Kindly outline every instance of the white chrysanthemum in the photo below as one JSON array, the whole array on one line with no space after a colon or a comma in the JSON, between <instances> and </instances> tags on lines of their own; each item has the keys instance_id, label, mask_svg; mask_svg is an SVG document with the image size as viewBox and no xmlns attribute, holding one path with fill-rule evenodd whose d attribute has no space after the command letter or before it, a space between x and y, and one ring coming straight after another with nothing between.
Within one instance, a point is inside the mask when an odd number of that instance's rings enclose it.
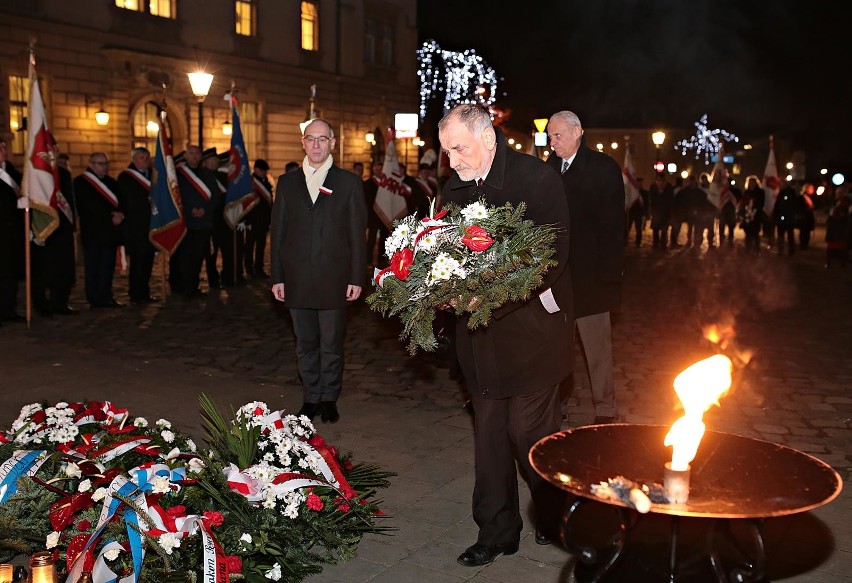
<instances>
[{"instance_id":1,"label":"white chrysanthemum","mask_svg":"<svg viewBox=\"0 0 852 583\"><path fill-rule=\"evenodd\" d=\"M80 468L74 462L69 462L65 467L64 471L65 471L66 476L73 478L78 478L82 476Z\"/></svg>"},{"instance_id":2,"label":"white chrysanthemum","mask_svg":"<svg viewBox=\"0 0 852 583\"><path fill-rule=\"evenodd\" d=\"M197 447L193 440L191 439L187 439L186 442L186 446L189 452L194 453L198 452L197 451Z\"/></svg>"},{"instance_id":3,"label":"white chrysanthemum","mask_svg":"<svg viewBox=\"0 0 852 583\"><path fill-rule=\"evenodd\" d=\"M427 281L427 285L433 284L439 281L449 280L453 276L462 272L466 278L466 272L461 268L461 264L447 253L441 252L436 258L432 265Z\"/></svg>"},{"instance_id":4,"label":"white chrysanthemum","mask_svg":"<svg viewBox=\"0 0 852 583\"><path fill-rule=\"evenodd\" d=\"M171 555L174 549L180 547L181 542L179 538L173 533L166 533L158 536L158 542L167 554Z\"/></svg>"},{"instance_id":5,"label":"white chrysanthemum","mask_svg":"<svg viewBox=\"0 0 852 583\"><path fill-rule=\"evenodd\" d=\"M430 232L421 238L418 243L418 250L429 252L435 248L438 242L438 238L435 232Z\"/></svg>"},{"instance_id":6,"label":"white chrysanthemum","mask_svg":"<svg viewBox=\"0 0 852 583\"><path fill-rule=\"evenodd\" d=\"M91 482L89 479L85 479L80 482L78 486L78 492L86 492L91 490L92 486Z\"/></svg>"},{"instance_id":7,"label":"white chrysanthemum","mask_svg":"<svg viewBox=\"0 0 852 583\"><path fill-rule=\"evenodd\" d=\"M488 208L479 202L474 202L461 210L461 213L468 222L471 222L484 219L488 217Z\"/></svg>"},{"instance_id":8,"label":"white chrysanthemum","mask_svg":"<svg viewBox=\"0 0 852 583\"><path fill-rule=\"evenodd\" d=\"M274 494L270 494L263 500L262 505L263 508L270 510L275 508L275 498Z\"/></svg>"},{"instance_id":9,"label":"white chrysanthemum","mask_svg":"<svg viewBox=\"0 0 852 583\"><path fill-rule=\"evenodd\" d=\"M152 492L156 494L157 493L169 493L171 490L169 477L165 476L157 476L151 481L152 487Z\"/></svg>"},{"instance_id":10,"label":"white chrysanthemum","mask_svg":"<svg viewBox=\"0 0 852 583\"><path fill-rule=\"evenodd\" d=\"M136 417L133 422L133 426L140 428L144 428L148 427L148 420L143 417Z\"/></svg>"},{"instance_id":11,"label":"white chrysanthemum","mask_svg":"<svg viewBox=\"0 0 852 583\"><path fill-rule=\"evenodd\" d=\"M264 576L268 579L275 581L279 581L282 575L281 568L280 564L276 562L270 570L264 573Z\"/></svg>"},{"instance_id":12,"label":"white chrysanthemum","mask_svg":"<svg viewBox=\"0 0 852 583\"><path fill-rule=\"evenodd\" d=\"M46 536L45 548L48 549L54 548L58 545L60 536L60 532L55 531Z\"/></svg>"},{"instance_id":13,"label":"white chrysanthemum","mask_svg":"<svg viewBox=\"0 0 852 583\"><path fill-rule=\"evenodd\" d=\"M92 501L98 502L105 498L108 493L107 489L102 487L98 487L95 491L92 496Z\"/></svg>"},{"instance_id":14,"label":"white chrysanthemum","mask_svg":"<svg viewBox=\"0 0 852 583\"><path fill-rule=\"evenodd\" d=\"M188 467L191 473L201 473L205 469L205 465L203 461L199 458L193 458L189 460Z\"/></svg>"},{"instance_id":15,"label":"white chrysanthemum","mask_svg":"<svg viewBox=\"0 0 852 583\"><path fill-rule=\"evenodd\" d=\"M172 425L168 420L164 419L159 419L155 423L157 427L162 428L170 428L173 426Z\"/></svg>"},{"instance_id":16,"label":"white chrysanthemum","mask_svg":"<svg viewBox=\"0 0 852 583\"><path fill-rule=\"evenodd\" d=\"M247 533L243 533L240 537L240 541L248 544L252 544L253 543L253 539L251 535Z\"/></svg>"},{"instance_id":17,"label":"white chrysanthemum","mask_svg":"<svg viewBox=\"0 0 852 583\"><path fill-rule=\"evenodd\" d=\"M268 452L264 454L262 458L264 462L271 463L275 461L275 454L271 452Z\"/></svg>"},{"instance_id":18,"label":"white chrysanthemum","mask_svg":"<svg viewBox=\"0 0 852 583\"><path fill-rule=\"evenodd\" d=\"M114 561L119 555L122 549L116 548L112 548L104 553L105 559L109 561Z\"/></svg>"},{"instance_id":19,"label":"white chrysanthemum","mask_svg":"<svg viewBox=\"0 0 852 583\"><path fill-rule=\"evenodd\" d=\"M166 443L171 443L175 440L175 435L172 431L168 430L164 430L161 432L161 436Z\"/></svg>"}]
</instances>

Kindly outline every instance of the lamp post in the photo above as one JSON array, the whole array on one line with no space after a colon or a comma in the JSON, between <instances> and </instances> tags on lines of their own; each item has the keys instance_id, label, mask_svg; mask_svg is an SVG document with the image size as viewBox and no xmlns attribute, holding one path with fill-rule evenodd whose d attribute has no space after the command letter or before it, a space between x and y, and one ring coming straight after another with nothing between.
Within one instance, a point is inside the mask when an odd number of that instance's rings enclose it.
<instances>
[{"instance_id":1,"label":"lamp post","mask_svg":"<svg viewBox=\"0 0 852 583\"><path fill-rule=\"evenodd\" d=\"M198 147L203 150L203 103L208 93L213 81L214 75L201 71L196 71L187 74L190 83L192 92L198 101Z\"/></svg>"},{"instance_id":2,"label":"lamp post","mask_svg":"<svg viewBox=\"0 0 852 583\"><path fill-rule=\"evenodd\" d=\"M656 147L656 161L654 165L654 170L658 173L664 172L665 166L661 158L661 147L665 141L666 135L664 131L656 131L652 133L652 141Z\"/></svg>"}]
</instances>

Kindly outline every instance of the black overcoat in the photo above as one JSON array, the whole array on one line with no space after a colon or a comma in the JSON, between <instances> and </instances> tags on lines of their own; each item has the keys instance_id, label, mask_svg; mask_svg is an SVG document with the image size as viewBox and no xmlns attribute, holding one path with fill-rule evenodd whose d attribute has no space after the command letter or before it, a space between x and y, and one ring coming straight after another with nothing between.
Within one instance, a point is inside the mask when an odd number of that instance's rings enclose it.
<instances>
[{"instance_id":1,"label":"black overcoat","mask_svg":"<svg viewBox=\"0 0 852 583\"><path fill-rule=\"evenodd\" d=\"M487 205L499 206L508 202L515 206L522 202L527 204L525 217L541 225L556 225L560 229L555 255L558 265L547 272L541 291L550 288L561 311L549 314L535 292L529 301L507 304L496 310L490 323L473 331L468 329L468 317L458 317L456 333L458 359L465 377L468 392L476 391L488 398L503 398L538 391L558 384L571 373L573 366L573 306L569 263L569 212L559 175L536 157L515 152L507 147L505 137L499 128L495 128L497 135L496 155L483 184L477 187L474 182L463 182L455 172L443 187L444 202L465 205L484 198Z\"/></svg>"},{"instance_id":2,"label":"black overcoat","mask_svg":"<svg viewBox=\"0 0 852 583\"><path fill-rule=\"evenodd\" d=\"M281 175L278 179L272 212L271 237L271 282L285 285L285 305L289 308L312 309L339 309L347 306L346 293L348 285L364 286L366 271L366 251L365 246L366 212L361 181L357 176L332 165L322 186L331 194L320 193L315 203L311 202L303 168Z\"/></svg>"},{"instance_id":3,"label":"black overcoat","mask_svg":"<svg viewBox=\"0 0 852 583\"><path fill-rule=\"evenodd\" d=\"M144 253L151 245L149 237L151 218L151 209L150 188L146 188L140 181L131 174L136 168L131 164L128 169L120 173L117 180L120 188L126 213L126 217L122 224L125 245L130 254ZM148 172L146 178L150 181L152 173Z\"/></svg>"},{"instance_id":4,"label":"black overcoat","mask_svg":"<svg viewBox=\"0 0 852 583\"><path fill-rule=\"evenodd\" d=\"M112 225L112 212L125 212L123 205L123 198L117 181L108 175L104 176L101 180L116 196L119 203L117 207L107 200L83 175L74 178L73 187L79 218L82 243L84 247L94 247L98 246L109 247L120 245L123 239L121 225Z\"/></svg>"},{"instance_id":5,"label":"black overcoat","mask_svg":"<svg viewBox=\"0 0 852 583\"><path fill-rule=\"evenodd\" d=\"M608 155L589 149L583 139L571 165L561 177L567 197L571 220L570 233L570 255L569 259L574 296L574 318L610 312L620 304L623 268L624 230L624 185L621 171L617 163ZM562 159L552 155L547 162L558 172L561 167Z\"/></svg>"}]
</instances>

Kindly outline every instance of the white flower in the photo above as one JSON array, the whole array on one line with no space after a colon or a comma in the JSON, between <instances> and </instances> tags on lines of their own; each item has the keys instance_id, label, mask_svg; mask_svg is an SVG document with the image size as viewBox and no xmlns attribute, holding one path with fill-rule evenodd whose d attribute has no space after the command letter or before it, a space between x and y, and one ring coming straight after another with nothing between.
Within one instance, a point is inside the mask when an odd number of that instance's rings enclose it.
<instances>
[{"instance_id":1,"label":"white flower","mask_svg":"<svg viewBox=\"0 0 852 583\"><path fill-rule=\"evenodd\" d=\"M459 277L466 277L466 272L461 268L461 264L455 259L446 253L442 252L436 258L432 265L427 281L427 286L442 280L449 280L453 274Z\"/></svg>"},{"instance_id":2,"label":"white flower","mask_svg":"<svg viewBox=\"0 0 852 583\"><path fill-rule=\"evenodd\" d=\"M171 431L167 429L161 432L161 436L166 443L171 443L173 442L175 438L175 434Z\"/></svg>"},{"instance_id":3,"label":"white flower","mask_svg":"<svg viewBox=\"0 0 852 583\"><path fill-rule=\"evenodd\" d=\"M171 424L168 420L164 419L160 419L156 421L156 426L160 428L171 428Z\"/></svg>"},{"instance_id":4,"label":"white flower","mask_svg":"<svg viewBox=\"0 0 852 583\"><path fill-rule=\"evenodd\" d=\"M47 535L46 539L45 548L50 549L55 547L59 544L60 532L55 531Z\"/></svg>"},{"instance_id":5,"label":"white flower","mask_svg":"<svg viewBox=\"0 0 852 583\"><path fill-rule=\"evenodd\" d=\"M189 452L194 453L197 451L197 447L193 440L191 439L187 439L186 442L186 446Z\"/></svg>"},{"instance_id":6,"label":"white flower","mask_svg":"<svg viewBox=\"0 0 852 583\"><path fill-rule=\"evenodd\" d=\"M148 420L142 417L136 417L133 422L133 426L140 428L144 428L148 427Z\"/></svg>"},{"instance_id":7,"label":"white flower","mask_svg":"<svg viewBox=\"0 0 852 583\"><path fill-rule=\"evenodd\" d=\"M92 494L92 501L97 502L105 498L108 492L107 488L100 487Z\"/></svg>"},{"instance_id":8,"label":"white flower","mask_svg":"<svg viewBox=\"0 0 852 583\"><path fill-rule=\"evenodd\" d=\"M201 473L205 469L205 465L203 461L199 458L193 458L189 460L188 466L191 473Z\"/></svg>"},{"instance_id":9,"label":"white flower","mask_svg":"<svg viewBox=\"0 0 852 583\"><path fill-rule=\"evenodd\" d=\"M474 202L461 210L461 213L468 222L484 219L488 217L488 210L481 202Z\"/></svg>"},{"instance_id":10,"label":"white flower","mask_svg":"<svg viewBox=\"0 0 852 583\"><path fill-rule=\"evenodd\" d=\"M159 536L157 541L167 554L171 555L173 550L174 549L180 547L181 540L173 533L166 533Z\"/></svg>"},{"instance_id":11,"label":"white flower","mask_svg":"<svg viewBox=\"0 0 852 583\"><path fill-rule=\"evenodd\" d=\"M89 479L85 479L80 482L78 486L78 492L85 492L90 491L92 487L91 482Z\"/></svg>"},{"instance_id":12,"label":"white flower","mask_svg":"<svg viewBox=\"0 0 852 583\"><path fill-rule=\"evenodd\" d=\"M78 478L82 476L80 468L74 462L69 462L65 468L65 472L66 476L73 478Z\"/></svg>"},{"instance_id":13,"label":"white flower","mask_svg":"<svg viewBox=\"0 0 852 583\"><path fill-rule=\"evenodd\" d=\"M121 549L117 548L113 548L111 549L106 551L104 554L105 559L109 561L113 561L117 558L121 551Z\"/></svg>"},{"instance_id":14,"label":"white flower","mask_svg":"<svg viewBox=\"0 0 852 583\"><path fill-rule=\"evenodd\" d=\"M271 570L270 570L263 574L266 578L275 581L279 581L282 577L281 568L280 564L276 562Z\"/></svg>"},{"instance_id":15,"label":"white flower","mask_svg":"<svg viewBox=\"0 0 852 583\"><path fill-rule=\"evenodd\" d=\"M168 461L179 457L181 453L179 448L175 447L170 450L165 456L160 455L164 461Z\"/></svg>"},{"instance_id":16,"label":"white flower","mask_svg":"<svg viewBox=\"0 0 852 583\"><path fill-rule=\"evenodd\" d=\"M252 544L253 540L252 536L251 535L247 533L243 533L240 538L239 540L247 544Z\"/></svg>"},{"instance_id":17,"label":"white flower","mask_svg":"<svg viewBox=\"0 0 852 583\"><path fill-rule=\"evenodd\" d=\"M152 484L152 493L169 493L171 489L170 488L170 482L169 477L165 476L158 476L153 479Z\"/></svg>"}]
</instances>

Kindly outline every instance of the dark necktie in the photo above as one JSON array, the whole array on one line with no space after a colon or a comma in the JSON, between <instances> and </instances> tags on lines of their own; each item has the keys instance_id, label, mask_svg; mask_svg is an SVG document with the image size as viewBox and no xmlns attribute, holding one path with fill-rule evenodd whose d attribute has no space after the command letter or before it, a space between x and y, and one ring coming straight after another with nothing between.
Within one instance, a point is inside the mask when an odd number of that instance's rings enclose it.
<instances>
[{"instance_id":1,"label":"dark necktie","mask_svg":"<svg viewBox=\"0 0 852 583\"><path fill-rule=\"evenodd\" d=\"M563 160L562 163L561 173L563 173L564 174L570 166L570 162L567 160Z\"/></svg>"},{"instance_id":2,"label":"dark necktie","mask_svg":"<svg viewBox=\"0 0 852 583\"><path fill-rule=\"evenodd\" d=\"M477 186L481 186L483 184L483 180L481 178L477 178L479 179L476 179L476 184Z\"/></svg>"}]
</instances>

